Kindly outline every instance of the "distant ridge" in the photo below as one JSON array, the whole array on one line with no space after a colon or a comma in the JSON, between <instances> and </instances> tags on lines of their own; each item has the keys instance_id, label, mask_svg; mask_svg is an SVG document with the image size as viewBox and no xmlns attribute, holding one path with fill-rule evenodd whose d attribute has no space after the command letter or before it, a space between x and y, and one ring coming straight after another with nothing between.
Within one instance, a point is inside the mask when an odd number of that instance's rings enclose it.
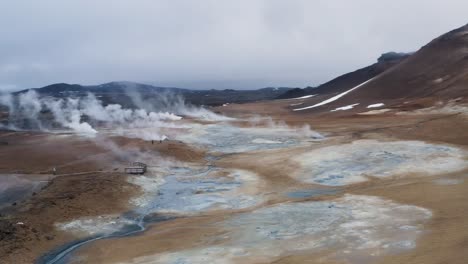
<instances>
[{"instance_id":1,"label":"distant ridge","mask_svg":"<svg viewBox=\"0 0 468 264\"><path fill-rule=\"evenodd\" d=\"M150 85L133 82L111 82L98 85L89 85L87 86L76 84L58 83L49 85L39 88L30 88L41 94L48 95L59 95L59 93L85 93L89 92L98 93L111 93L124 92L128 89L132 89L143 92L148 92L155 91L153 92L166 91L171 90L176 92L185 91L189 91L188 89L176 88L162 87L158 87ZM13 93L16 94L23 93L31 89L26 89Z\"/></svg>"},{"instance_id":2,"label":"distant ridge","mask_svg":"<svg viewBox=\"0 0 468 264\"><path fill-rule=\"evenodd\" d=\"M197 105L206 105L215 106L222 105L226 103L242 103L273 99L291 89L286 87L270 87L253 90L233 90L231 89L217 90L212 89L208 90L192 90L184 88L166 87L159 87L147 84L124 81L122 82L111 82L98 85L90 85L86 86L77 84L58 83L38 88L26 89L12 94L19 94L24 93L29 90L33 90L44 96L50 96L59 98L76 97L86 96L90 92L94 94L107 104L113 103L117 103L125 106L132 107L131 103L132 99L127 94L135 92L148 99L154 98L162 94L170 94L173 96L181 95L189 103Z\"/></svg>"}]
</instances>

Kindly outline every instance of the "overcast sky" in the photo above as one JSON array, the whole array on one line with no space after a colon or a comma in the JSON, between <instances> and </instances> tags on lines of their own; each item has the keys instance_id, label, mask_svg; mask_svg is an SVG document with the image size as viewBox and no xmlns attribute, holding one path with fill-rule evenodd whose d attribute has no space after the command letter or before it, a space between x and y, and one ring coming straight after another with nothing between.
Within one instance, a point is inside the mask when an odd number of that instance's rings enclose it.
<instances>
[{"instance_id":1,"label":"overcast sky","mask_svg":"<svg viewBox=\"0 0 468 264\"><path fill-rule=\"evenodd\" d=\"M241 89L271 86L284 86L301 87L320 84L338 75L373 63L381 53L388 51L414 51L439 35L468 23L468 0L378 0L296 0L169 0L165 1L151 0L67 0L15 1L0 0L0 91L36 87L59 82L94 84L122 80L154 83L163 86L180 86L190 88L234 88Z\"/></svg>"}]
</instances>

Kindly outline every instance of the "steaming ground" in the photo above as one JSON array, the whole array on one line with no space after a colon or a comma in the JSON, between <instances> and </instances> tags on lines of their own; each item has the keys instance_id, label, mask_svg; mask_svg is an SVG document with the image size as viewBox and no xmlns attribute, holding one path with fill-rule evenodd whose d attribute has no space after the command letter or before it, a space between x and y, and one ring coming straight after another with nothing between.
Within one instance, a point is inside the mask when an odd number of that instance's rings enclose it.
<instances>
[{"instance_id":1,"label":"steaming ground","mask_svg":"<svg viewBox=\"0 0 468 264\"><path fill-rule=\"evenodd\" d=\"M137 109L126 108L118 104L110 104L106 105L93 94L89 93L84 97L62 99L38 95L33 89L15 96L9 94L0 96L0 105L8 109L8 120L1 125L5 128L15 130L35 130L52 132L60 128L68 129L72 132L92 137L99 133L99 129L106 128L120 135L147 140L163 140L168 137L164 134L164 129L171 128L183 128L174 122L182 119L181 115L205 121L227 121L231 119L217 114L203 108L186 105L182 99L169 95L161 95L160 101L165 101L157 108L136 94L129 95Z\"/></svg>"},{"instance_id":2,"label":"steaming ground","mask_svg":"<svg viewBox=\"0 0 468 264\"><path fill-rule=\"evenodd\" d=\"M241 115L231 110L230 117L178 103L164 109L125 109L118 105L105 106L91 95L76 101L37 98L32 92L22 98L1 100L11 103L14 114L10 117L16 129L21 123L17 113L27 113L29 119L50 110L52 119L25 122L38 132L10 132L2 134L0 140L9 142L8 149L1 149L4 190L14 190L19 186L28 191L20 192L25 201L17 204L7 226L14 235L1 247L8 263L96 263L302 263L370 263L385 261L387 257L404 256L442 244L458 243L464 238L457 229L466 217L459 209L467 199L465 177L468 173L465 146L449 138L434 142L423 137L411 138L417 131L408 130L401 134L390 129L374 129L395 120L380 120L370 115L358 120L328 119L305 120L281 115L289 124L274 118ZM149 165L146 175L129 176L122 174L123 166L136 159ZM421 128L424 114L403 116L397 123ZM30 193L37 185L32 179L47 179L47 185L34 196ZM31 160L26 171L11 176L26 160ZM57 167L60 175L51 176L53 167ZM87 132L80 130L88 125L92 129ZM449 229L436 229L442 223ZM23 174L42 173L41 177ZM11 153L22 154L12 158ZM444 222L448 217L454 221Z\"/></svg>"},{"instance_id":3,"label":"steaming ground","mask_svg":"<svg viewBox=\"0 0 468 264\"><path fill-rule=\"evenodd\" d=\"M201 147L208 148L211 152L228 153L237 153L264 150L285 148L296 147L304 143L323 139L323 136L318 133L313 131L308 127L295 128L284 125L270 125L266 127L237 127L231 124L219 123L221 124L197 125L192 127L188 133L177 138L188 143Z\"/></svg>"},{"instance_id":4,"label":"steaming ground","mask_svg":"<svg viewBox=\"0 0 468 264\"><path fill-rule=\"evenodd\" d=\"M369 177L392 177L411 174L434 175L449 172L453 172L462 170L467 166L465 158L466 154L462 149L442 145L430 144L418 141L404 141L382 142L371 140L358 140L348 144L339 145L321 148L311 151L294 158L301 166L301 172L296 176L299 180L310 183L334 186L339 186L367 181Z\"/></svg>"},{"instance_id":5,"label":"steaming ground","mask_svg":"<svg viewBox=\"0 0 468 264\"><path fill-rule=\"evenodd\" d=\"M151 181L158 186L152 186L148 182L155 176L143 176L135 183L146 190L144 196L133 200L136 205L144 210L151 210L156 213L192 214L214 210L229 209L242 209L252 207L260 203L263 200L257 195L260 191L258 190L259 180L258 176L253 173L247 171L237 170L233 171L210 167L196 170L190 167L172 167L165 177L158 183Z\"/></svg>"},{"instance_id":6,"label":"steaming ground","mask_svg":"<svg viewBox=\"0 0 468 264\"><path fill-rule=\"evenodd\" d=\"M373 196L344 194L345 190L321 189L313 184L340 186L364 182L370 177L408 177L413 174L424 174L435 175L463 170L466 166L464 150L454 147L417 141L398 141L356 140L349 143L336 144L333 138L328 139L313 131L286 126L258 125L237 127L234 123L219 122L207 124L192 123L184 135L176 138L209 152L208 161L215 162L207 166L184 164L150 172L148 176L132 178L133 183L139 185L145 190L143 195L131 201L139 210L188 216L213 215L214 220L222 212L232 212L222 221L214 221L197 228L201 234L204 228L218 230L219 234L202 240L207 246L186 246L182 249L159 254L150 254L146 249L144 256L135 257L130 263L248 263L269 262L291 254L318 253L332 249L334 253L326 258L330 261L344 261L348 263L360 263L364 260L371 261L388 254L395 254L416 248L418 237L424 233L424 225L432 216L431 210L417 206L401 204ZM242 169L223 169L226 159L249 159L250 156L261 156L255 167L269 166L268 162L262 164L263 159L282 159L284 165L296 166L287 177L291 180L297 179L311 185L306 187L297 182L290 185L295 191L278 193L272 185L271 177L259 169L260 175L253 173L255 169L232 162L233 167L238 166ZM338 197L327 201L315 201L289 202L293 199L316 199L322 197ZM95 261L93 254L80 253L74 258ZM118 242L104 242L97 242L108 246ZM151 233L147 239L153 240Z\"/></svg>"},{"instance_id":7,"label":"steaming ground","mask_svg":"<svg viewBox=\"0 0 468 264\"><path fill-rule=\"evenodd\" d=\"M0 180L0 208L6 207L25 196L29 196L33 193L38 192L47 182L47 176L43 175L14 174L7 174L5 175L1 175Z\"/></svg>"},{"instance_id":8,"label":"steaming ground","mask_svg":"<svg viewBox=\"0 0 468 264\"><path fill-rule=\"evenodd\" d=\"M137 259L131 263L251 263L258 261L270 261L280 256L303 251L317 251L324 248L335 248L337 257L352 262L357 258L366 259L371 259L383 254L414 248L416 238L421 234L423 223L431 217L431 211L418 207L398 204L375 197L365 196L347 195L341 198L324 202L308 202L281 204L260 209L237 215L225 221L216 224L227 230L217 239L227 241L219 245L151 256Z\"/></svg>"}]
</instances>

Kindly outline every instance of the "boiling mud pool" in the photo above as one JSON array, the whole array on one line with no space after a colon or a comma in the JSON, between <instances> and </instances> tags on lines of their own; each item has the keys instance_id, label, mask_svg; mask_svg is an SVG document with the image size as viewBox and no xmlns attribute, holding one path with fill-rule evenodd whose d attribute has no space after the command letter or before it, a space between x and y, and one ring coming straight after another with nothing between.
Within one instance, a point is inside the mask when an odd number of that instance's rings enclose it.
<instances>
[{"instance_id":1,"label":"boiling mud pool","mask_svg":"<svg viewBox=\"0 0 468 264\"><path fill-rule=\"evenodd\" d=\"M286 196L290 198L300 199L317 197L325 195L332 195L336 194L341 191L338 189L304 189L306 190L301 190L293 191L286 193Z\"/></svg>"},{"instance_id":2,"label":"boiling mud pool","mask_svg":"<svg viewBox=\"0 0 468 264\"><path fill-rule=\"evenodd\" d=\"M285 127L283 128L274 128L256 127L244 128L232 126L228 124L215 124L211 125L199 125L192 128L190 134L180 136L179 138L185 142L207 148L212 152L231 153L235 153L293 147L297 146L304 142L319 140L323 138L320 134L312 131L297 130Z\"/></svg>"},{"instance_id":3,"label":"boiling mud pool","mask_svg":"<svg viewBox=\"0 0 468 264\"><path fill-rule=\"evenodd\" d=\"M203 168L194 170L188 167L177 167L169 169L171 173L158 182L158 187L147 190L143 198L139 198L133 202L141 207L136 211L147 210L152 212L167 213L196 213L219 209L241 209L253 206L261 202L260 198L256 197L254 192L248 191L257 185L258 177L253 173L241 170L224 170L214 167Z\"/></svg>"},{"instance_id":4,"label":"boiling mud pool","mask_svg":"<svg viewBox=\"0 0 468 264\"><path fill-rule=\"evenodd\" d=\"M356 259L369 258L385 254L414 248L416 239L422 231L422 225L431 216L431 212L423 208L401 204L371 196L347 195L330 201L314 201L278 204L244 213L240 213L225 221L212 224L226 232L214 239L223 243L196 248L141 257L131 263L230 263L237 261L244 263L270 261L281 256L299 252L313 253L323 249L336 249L335 257L354 263ZM210 166L187 166L162 169L147 176L130 177L130 181L143 189L143 195L130 201L136 206L134 210L121 216L103 216L104 222L113 226L100 225L100 218L82 219L57 225L63 230L85 233L91 237L86 243L99 239L117 236L127 236L145 229L146 220L155 215L179 215L183 216L210 212L217 209L231 210L251 208L263 202L258 190L259 178L253 173L241 170L225 170ZM347 144L317 149L293 158L300 166L294 177L306 182L334 186L339 186L367 180L366 176L385 177L410 172L421 172L434 173L458 170L466 165L463 151L450 147L414 141L380 142L371 140L362 140ZM181 140L204 147L213 152L231 153L292 147L314 139L285 129L283 134L263 128L241 128L218 124L214 125L196 125ZM286 193L288 197L298 199L337 193L339 189L321 190L299 190ZM60 250L55 256L61 256L57 262L51 257L40 263L66 263L75 247L76 243Z\"/></svg>"},{"instance_id":5,"label":"boiling mud pool","mask_svg":"<svg viewBox=\"0 0 468 264\"><path fill-rule=\"evenodd\" d=\"M340 186L365 181L367 180L366 176L381 177L385 177L410 173L424 173L430 175L455 171L465 168L468 165L464 159L464 152L457 148L414 141L381 142L372 140L361 140L348 144L320 148L294 158L301 166L300 172L295 175L296 178L308 183L313 183L331 186Z\"/></svg>"},{"instance_id":6,"label":"boiling mud pool","mask_svg":"<svg viewBox=\"0 0 468 264\"><path fill-rule=\"evenodd\" d=\"M142 187L144 194L131 202L136 206L134 210L123 215L112 215L79 219L70 222L57 224L58 228L86 238L80 241L73 242L43 256L38 262L50 264L57 263L67 263L73 258L72 254L74 250L85 244L101 239L132 235L145 230L146 224L150 222L161 221L171 219L178 216L196 214L218 209L242 209L256 205L261 202L261 198L256 197L251 187L256 185L258 176L249 172L238 170L232 170L226 171L219 168L207 166L202 168L184 167L172 167L167 169L165 177L149 176L137 176L130 178L131 182ZM165 213L171 213L171 216L164 216Z\"/></svg>"},{"instance_id":7,"label":"boiling mud pool","mask_svg":"<svg viewBox=\"0 0 468 264\"><path fill-rule=\"evenodd\" d=\"M416 239L422 231L422 224L431 216L431 212L419 207L399 204L376 197L369 196L345 195L344 197L330 201L308 202L281 204L255 210L250 213L243 213L217 224L220 228L227 230L227 235L218 238L228 242L214 246L210 246L138 258L131 263L231 263L235 261L239 263L249 263L261 261L271 261L280 256L302 251L310 253L326 248L338 249L336 257L345 259L350 262L359 255L373 257L392 252L414 248Z\"/></svg>"}]
</instances>

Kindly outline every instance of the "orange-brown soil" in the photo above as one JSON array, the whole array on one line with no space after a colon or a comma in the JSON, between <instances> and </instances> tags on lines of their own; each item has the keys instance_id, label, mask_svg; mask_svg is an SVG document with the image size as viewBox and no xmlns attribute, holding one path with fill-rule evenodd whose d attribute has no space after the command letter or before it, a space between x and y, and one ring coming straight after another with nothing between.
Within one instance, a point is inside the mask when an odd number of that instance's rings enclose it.
<instances>
[{"instance_id":1,"label":"orange-brown soil","mask_svg":"<svg viewBox=\"0 0 468 264\"><path fill-rule=\"evenodd\" d=\"M129 210L128 200L139 192L139 187L131 184L126 181L128 176L122 173L123 169L131 160L123 160L102 145L95 144L93 140L69 135L52 135L43 133L21 132L1 132L0 137L3 144L0 148L0 169L3 175L20 173L42 175L40 180L48 181L41 191L4 209L0 218L0 254L3 263L32 263L34 259L57 246L76 239L68 234L58 231L54 228L54 223L68 221L81 217L124 212ZM203 158L202 152L188 148L184 143L169 141L151 143L147 141L115 137L111 139L115 145L122 149L135 149L156 156L173 157L179 160L192 162L199 161ZM54 166L57 175L52 174Z\"/></svg>"},{"instance_id":2,"label":"orange-brown soil","mask_svg":"<svg viewBox=\"0 0 468 264\"><path fill-rule=\"evenodd\" d=\"M397 115L393 112L376 115L360 115L352 111L336 114L321 113L317 114L291 112L289 108L290 100L277 101L221 107L216 110L232 116L244 116L254 113L268 115L275 120L283 120L290 125L310 124L312 128L327 136L327 140L304 147L265 152L228 155L215 163L221 167L244 169L256 172L262 179L266 204L271 204L288 201L281 193L302 187L307 188L316 186L300 183L288 174L296 166L287 159L302 151L323 146L350 142L357 139L400 140L418 140L456 146L466 150L468 142L466 117L462 114L428 115ZM115 168L115 161L91 159L79 165L80 171L105 169L103 173L56 177L41 193L23 203L18 204L12 217L6 220L10 223L21 220L28 224L15 228L12 248L2 241L2 249L9 249L5 256L23 256L23 262L6 262L11 263L27 263L53 247L69 240L72 236L53 230L53 222L70 220L81 216L96 215L123 211L127 209L127 200L139 190L127 183L123 175L105 172L107 168ZM433 216L425 225L425 233L418 238L416 249L379 258L376 263L409 263L422 264L465 263L468 258L467 246L468 236L468 182L466 178L468 170L435 176L417 176L382 179L376 179L342 188L342 192L348 193L380 196L400 203L420 206L432 210ZM87 245L77 251L76 255L83 257L83 263L115 263L121 261L130 261L134 258L202 246L222 244L224 241L212 240L224 231L216 228L213 224L229 217L237 212L225 212L221 211L195 217L186 217L162 223L153 224L142 234L125 238L102 240ZM52 153L53 143L47 144L36 135L9 134L2 138L10 143L1 149L11 148L17 153L27 153L17 159L9 157L8 162L2 160L0 167L6 172L13 170L32 172L48 171L59 161L63 164L68 164L84 153L94 154L107 151L96 147L84 147L82 142L67 143L74 151L59 150L62 155ZM190 162L204 162L204 152L175 141L149 143L145 141L113 138L117 145L128 148L135 148ZM346 263L339 259L334 258L331 250L317 253L300 253L270 260L274 263ZM459 185L436 185L432 180L441 178L464 179ZM28 160L28 156L31 160L38 159L44 162L32 162L20 169L19 163ZM63 166L65 172L76 171L76 167ZM28 152L28 144L40 150ZM305 199L306 200L329 199L333 196ZM32 227L38 231L38 239L34 233ZM38 154L47 152L47 158ZM1 150L0 155L9 156ZM248 126L243 121L239 125ZM48 159L56 159L53 163Z\"/></svg>"}]
</instances>

